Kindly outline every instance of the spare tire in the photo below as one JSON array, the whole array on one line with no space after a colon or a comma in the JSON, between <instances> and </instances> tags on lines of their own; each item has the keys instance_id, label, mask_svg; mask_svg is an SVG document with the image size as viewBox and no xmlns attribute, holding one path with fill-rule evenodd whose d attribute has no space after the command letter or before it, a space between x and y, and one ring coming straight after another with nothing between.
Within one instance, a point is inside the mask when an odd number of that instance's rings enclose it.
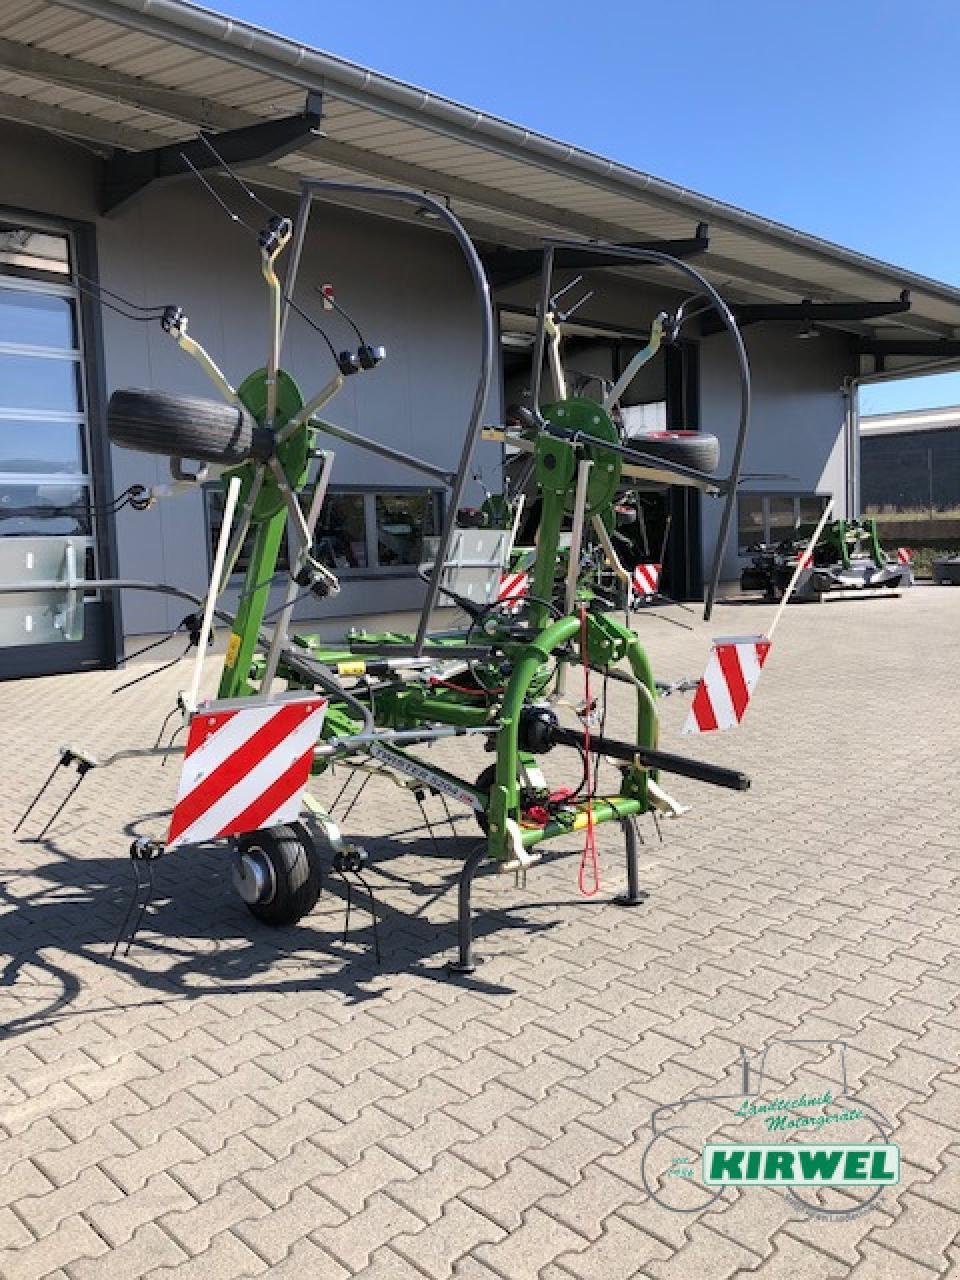
<instances>
[{"instance_id":1,"label":"spare tire","mask_svg":"<svg viewBox=\"0 0 960 1280\"><path fill-rule=\"evenodd\" d=\"M664 461L673 462L708 473L715 472L719 462L719 440L711 434L685 430L640 430L628 435L624 442L627 447Z\"/></svg>"},{"instance_id":2,"label":"spare tire","mask_svg":"<svg viewBox=\"0 0 960 1280\"><path fill-rule=\"evenodd\" d=\"M125 389L113 392L107 408L107 427L110 440L119 446L174 458L182 458L232 466L253 457L264 461L272 452L272 432L260 427L244 407L206 398L173 395L159 391Z\"/></svg>"}]
</instances>

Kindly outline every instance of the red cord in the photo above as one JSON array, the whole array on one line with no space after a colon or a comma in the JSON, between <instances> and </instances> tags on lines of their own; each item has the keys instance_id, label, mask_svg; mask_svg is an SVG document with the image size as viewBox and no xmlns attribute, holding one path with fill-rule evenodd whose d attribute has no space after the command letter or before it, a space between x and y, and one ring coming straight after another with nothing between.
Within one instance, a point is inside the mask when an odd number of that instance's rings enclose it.
<instances>
[{"instance_id":1,"label":"red cord","mask_svg":"<svg viewBox=\"0 0 960 1280\"><path fill-rule=\"evenodd\" d=\"M585 843L580 863L578 882L580 893L588 897L594 896L600 891L600 874L593 813L593 775L590 765L590 746L591 740L589 720L591 701L588 644L587 611L585 604L580 607L580 655L584 673L584 758L587 777L587 823ZM587 886L587 873L588 865L591 871L592 887Z\"/></svg>"}]
</instances>

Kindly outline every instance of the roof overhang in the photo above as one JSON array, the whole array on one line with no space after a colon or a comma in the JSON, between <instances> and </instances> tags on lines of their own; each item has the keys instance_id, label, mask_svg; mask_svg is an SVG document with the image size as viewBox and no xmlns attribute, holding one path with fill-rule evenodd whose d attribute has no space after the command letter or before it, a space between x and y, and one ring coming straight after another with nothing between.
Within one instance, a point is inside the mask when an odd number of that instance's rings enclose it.
<instances>
[{"instance_id":1,"label":"roof overhang","mask_svg":"<svg viewBox=\"0 0 960 1280\"><path fill-rule=\"evenodd\" d=\"M323 95L322 134L243 169L248 180L295 192L301 178L397 182L445 197L474 235L491 247L532 248L546 235L624 243L696 240L700 224L709 224L709 248L695 257L696 265L732 302L746 305L887 303L909 289L910 310L823 323L866 342L945 343L911 350L910 368L936 363L960 336L960 290L786 227L249 25L178 0L6 0L0 52L0 116L75 138L105 154L149 151L196 138L198 131L236 131L302 115L306 93ZM663 283L655 269L644 274Z\"/></svg>"}]
</instances>

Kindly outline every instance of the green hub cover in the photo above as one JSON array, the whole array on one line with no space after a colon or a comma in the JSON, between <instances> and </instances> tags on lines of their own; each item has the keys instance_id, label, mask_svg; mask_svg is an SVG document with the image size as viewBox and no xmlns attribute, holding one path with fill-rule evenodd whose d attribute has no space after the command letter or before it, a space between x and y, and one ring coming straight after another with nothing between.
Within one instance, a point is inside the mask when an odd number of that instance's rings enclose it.
<instances>
[{"instance_id":1,"label":"green hub cover","mask_svg":"<svg viewBox=\"0 0 960 1280\"><path fill-rule=\"evenodd\" d=\"M619 433L609 414L595 401L577 397L544 406L540 412L548 422L571 431L581 432L602 441L613 444L620 444ZM600 445L583 446L583 456L593 461L587 491L587 513L592 516L612 503L620 480L621 458L615 451L603 449ZM575 492L570 491L567 501L568 510L573 508Z\"/></svg>"},{"instance_id":2,"label":"green hub cover","mask_svg":"<svg viewBox=\"0 0 960 1280\"><path fill-rule=\"evenodd\" d=\"M309 461L310 429L304 425L277 449L277 456L289 484L295 489L301 488L305 480ZM267 401L266 369L262 368L250 374L239 387L237 394L242 403L262 426L265 418ZM276 426L283 427L304 405L303 397L294 379L285 371L279 370L277 382L277 403ZM277 514L286 505L274 474L269 470L265 470L263 483L254 507L252 518L254 524L265 522ZM238 475L242 482L239 502L241 506L247 499L256 470L256 464L247 463L223 474L226 483L234 475Z\"/></svg>"}]
</instances>

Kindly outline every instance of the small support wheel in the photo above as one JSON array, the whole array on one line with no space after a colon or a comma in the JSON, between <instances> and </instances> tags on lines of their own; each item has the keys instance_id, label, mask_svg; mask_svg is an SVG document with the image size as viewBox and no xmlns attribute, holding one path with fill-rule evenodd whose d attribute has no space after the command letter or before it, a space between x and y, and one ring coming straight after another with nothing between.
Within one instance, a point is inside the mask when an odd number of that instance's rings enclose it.
<instances>
[{"instance_id":1,"label":"small support wheel","mask_svg":"<svg viewBox=\"0 0 960 1280\"><path fill-rule=\"evenodd\" d=\"M312 910L319 898L322 876L322 866L316 844L304 826L298 823L255 832L239 837L233 873L234 885L250 911L261 922L276 927L295 924Z\"/></svg>"}]
</instances>

